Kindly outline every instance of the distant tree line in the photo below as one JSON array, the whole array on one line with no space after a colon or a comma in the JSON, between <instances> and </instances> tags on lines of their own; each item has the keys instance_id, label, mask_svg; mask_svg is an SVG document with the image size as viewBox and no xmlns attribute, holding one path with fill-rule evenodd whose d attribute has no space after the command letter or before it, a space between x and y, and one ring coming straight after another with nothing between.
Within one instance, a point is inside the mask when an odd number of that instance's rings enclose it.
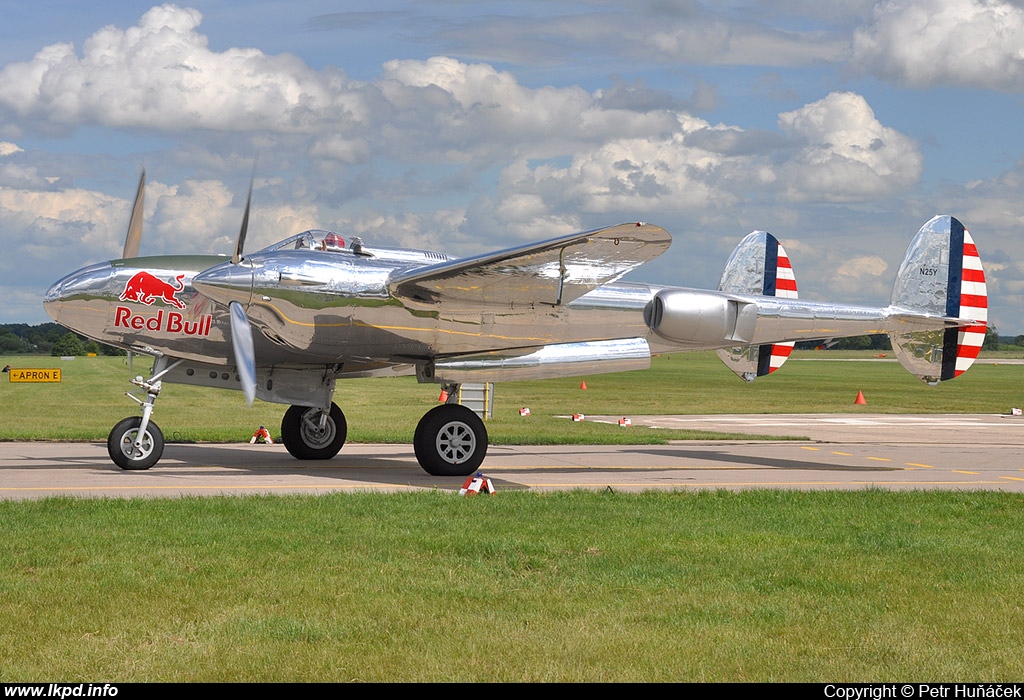
<instances>
[{"instance_id":1,"label":"distant tree line","mask_svg":"<svg viewBox=\"0 0 1024 700\"><path fill-rule=\"evenodd\" d=\"M60 356L69 355L85 355L89 353L114 356L127 354L123 350L85 338L53 322L36 325L21 324L0 324L0 355L28 354Z\"/></svg>"}]
</instances>

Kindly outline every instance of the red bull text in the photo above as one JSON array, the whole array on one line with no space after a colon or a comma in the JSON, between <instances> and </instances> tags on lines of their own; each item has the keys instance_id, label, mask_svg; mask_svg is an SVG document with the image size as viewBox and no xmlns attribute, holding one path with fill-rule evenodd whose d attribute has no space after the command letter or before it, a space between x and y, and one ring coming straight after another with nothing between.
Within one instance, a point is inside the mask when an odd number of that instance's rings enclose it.
<instances>
[{"instance_id":1,"label":"red bull text","mask_svg":"<svg viewBox=\"0 0 1024 700\"><path fill-rule=\"evenodd\" d=\"M154 314L143 314L133 313L132 309L122 306L116 306L114 317L114 326L129 329L202 337L209 336L212 324L212 315L204 315L195 320L189 321L179 312L160 309Z\"/></svg>"}]
</instances>

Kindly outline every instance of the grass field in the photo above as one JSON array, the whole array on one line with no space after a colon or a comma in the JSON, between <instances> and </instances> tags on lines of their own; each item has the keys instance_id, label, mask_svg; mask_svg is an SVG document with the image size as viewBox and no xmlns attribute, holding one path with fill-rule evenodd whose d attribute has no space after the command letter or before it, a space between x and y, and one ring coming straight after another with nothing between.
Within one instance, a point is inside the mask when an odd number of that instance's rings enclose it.
<instances>
[{"instance_id":1,"label":"grass field","mask_svg":"<svg viewBox=\"0 0 1024 700\"><path fill-rule=\"evenodd\" d=\"M506 494L468 499L441 492L273 497L0 502L5 545L0 552L0 676L5 681L811 681L1019 681L1024 674L1024 543L1021 496L997 493L751 492Z\"/></svg>"},{"instance_id":2,"label":"grass field","mask_svg":"<svg viewBox=\"0 0 1024 700\"><path fill-rule=\"evenodd\" d=\"M1024 498L1019 493L865 492L556 493L504 492L495 497L459 498L447 492L165 499L56 499L0 503L0 681L907 681L1018 681L1024 674ZM579 411L592 414L839 411L1004 413L1021 403L1023 365L981 365L944 386L928 388L891 363L792 360L779 374L745 386L707 353L656 358L650 372L590 377L583 392L579 378L499 385L491 432L499 442L582 442L662 440L665 433L570 422L557 416ZM104 439L112 423L137 411L123 395L128 368L116 357L65 361L63 385L0 384L0 439ZM239 394L170 385L158 403L157 417L170 439L244 441L260 423L276 427L283 407L261 404L247 410ZM356 440L407 441L417 418L435 403L438 388L395 379L340 382L338 395ZM53 358L0 358L15 366L52 366ZM852 405L858 389L868 397L868 406ZM517 415L522 405L532 407L529 420Z\"/></svg>"},{"instance_id":3,"label":"grass field","mask_svg":"<svg viewBox=\"0 0 1024 700\"><path fill-rule=\"evenodd\" d=\"M673 439L731 437L727 434L651 430L572 422L560 417L575 413L630 416L639 414L862 412L1008 413L1011 407L1024 404L1024 365L977 365L962 377L933 388L925 385L893 362L850 362L857 353L799 353L778 372L748 385L737 378L709 352L656 357L649 371L528 382L496 384L495 417L487 424L492 441L497 444L648 443ZM0 363L18 366L61 366L65 377L62 384L13 384L0 381L0 401L9 408L0 421L0 440L33 439L105 440L109 429L120 419L140 412L126 396L129 375L126 358L79 358L71 362L47 357L0 357ZM158 402L154 417L169 441L247 441L259 424L268 426L276 435L285 407L259 402L247 409L239 392L167 384ZM436 404L439 386L417 384L413 378L349 380L339 382L335 399L347 415L351 442L409 442L418 418ZM858 391L864 391L868 406L853 406ZM140 357L134 370L141 374L149 365ZM518 414L523 405L532 409L527 419Z\"/></svg>"}]
</instances>

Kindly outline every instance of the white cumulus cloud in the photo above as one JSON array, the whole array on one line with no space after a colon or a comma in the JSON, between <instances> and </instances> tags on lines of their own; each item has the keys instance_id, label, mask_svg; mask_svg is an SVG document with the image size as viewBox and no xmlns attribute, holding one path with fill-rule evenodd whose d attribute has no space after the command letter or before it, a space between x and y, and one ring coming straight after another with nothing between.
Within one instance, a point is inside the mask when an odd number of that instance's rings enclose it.
<instances>
[{"instance_id":1,"label":"white cumulus cloud","mask_svg":"<svg viewBox=\"0 0 1024 700\"><path fill-rule=\"evenodd\" d=\"M781 174L786 186L787 197L794 200L852 201L881 195L908 188L917 182L923 167L923 158L914 140L895 130L882 125L865 99L858 94L837 92L797 110L779 115L779 126L803 144L798 154L782 167Z\"/></svg>"},{"instance_id":2,"label":"white cumulus cloud","mask_svg":"<svg viewBox=\"0 0 1024 700\"><path fill-rule=\"evenodd\" d=\"M889 0L876 6L872 21L854 33L852 66L882 78L920 88L947 85L1014 91L1024 90L1024 9L1009 0Z\"/></svg>"},{"instance_id":3,"label":"white cumulus cloud","mask_svg":"<svg viewBox=\"0 0 1024 700\"><path fill-rule=\"evenodd\" d=\"M823 99L779 116L779 125L788 137L746 131L736 126L717 125L677 112L672 132L644 137L610 139L592 148L576 151L569 166L559 167L546 163L531 165L521 159L505 170L494 218L505 225L537 220L570 207L581 213L670 211L692 215L724 210L759 196L781 195L791 201L860 202L914 186L921 174L923 159L916 143L904 134L880 124L864 97L853 93L832 93Z\"/></svg>"},{"instance_id":4,"label":"white cumulus cloud","mask_svg":"<svg viewBox=\"0 0 1024 700\"><path fill-rule=\"evenodd\" d=\"M195 128L220 130L263 129L302 133L325 121L336 122L346 117L344 79L338 72L314 71L292 55L270 56L256 49L234 48L220 53L210 50L207 38L196 31L203 16L196 10L164 5L149 9L137 25L125 30L109 25L85 40L80 56L71 43L44 46L31 61L6 65L0 73L0 107L23 120L33 120L46 128L72 128L84 122L117 127L148 127L174 131Z\"/></svg>"}]
</instances>

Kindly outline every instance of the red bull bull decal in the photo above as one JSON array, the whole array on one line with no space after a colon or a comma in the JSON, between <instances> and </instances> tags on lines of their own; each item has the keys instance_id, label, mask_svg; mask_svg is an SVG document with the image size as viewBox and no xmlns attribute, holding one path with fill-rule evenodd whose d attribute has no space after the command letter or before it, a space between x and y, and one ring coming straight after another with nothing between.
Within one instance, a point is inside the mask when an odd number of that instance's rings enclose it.
<instances>
[{"instance_id":1,"label":"red bull bull decal","mask_svg":"<svg viewBox=\"0 0 1024 700\"><path fill-rule=\"evenodd\" d=\"M162 280L147 271L140 271L134 275L128 281L123 292L119 297L121 301L136 302L151 306L157 299L161 299L164 303L181 309L185 309L185 304L176 298L176 293L184 289L183 279L185 274L175 276L176 285Z\"/></svg>"},{"instance_id":2,"label":"red bull bull decal","mask_svg":"<svg viewBox=\"0 0 1024 700\"><path fill-rule=\"evenodd\" d=\"M204 315L195 320L185 320L184 315L176 311L161 309L154 314L142 314L134 313L130 308L122 306L115 307L114 326L139 331L144 330L190 336L205 337L209 335L212 324L212 315Z\"/></svg>"}]
</instances>

